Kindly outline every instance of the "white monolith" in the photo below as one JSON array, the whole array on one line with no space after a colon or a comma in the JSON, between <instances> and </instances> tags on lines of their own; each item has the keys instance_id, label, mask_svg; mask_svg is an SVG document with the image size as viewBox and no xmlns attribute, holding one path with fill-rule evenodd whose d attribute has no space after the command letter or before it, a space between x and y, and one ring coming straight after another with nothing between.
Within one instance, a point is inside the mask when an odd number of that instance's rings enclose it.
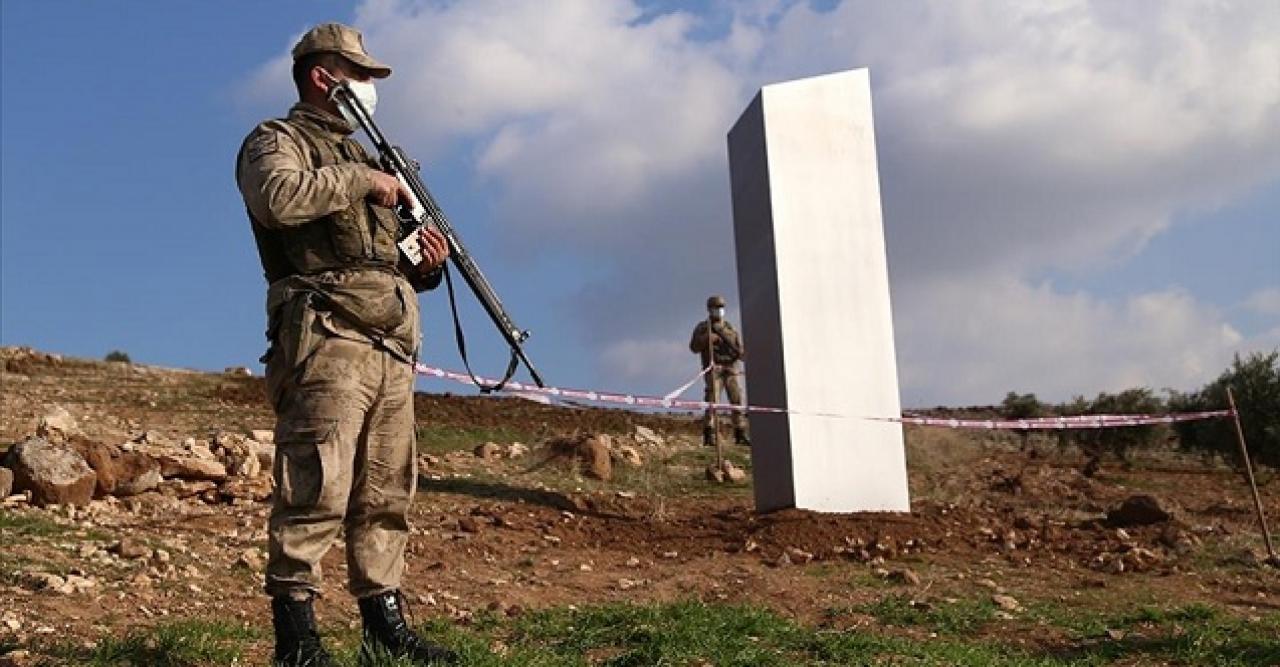
<instances>
[{"instance_id":1,"label":"white monolith","mask_svg":"<svg viewBox=\"0 0 1280 667\"><path fill-rule=\"evenodd\" d=\"M750 416L756 507L762 511L793 507L829 512L910 510L901 424L865 418L901 415L868 70L861 69L764 86L728 134L739 292L746 356L746 390L752 404L786 407L790 414L754 413Z\"/></svg>"}]
</instances>

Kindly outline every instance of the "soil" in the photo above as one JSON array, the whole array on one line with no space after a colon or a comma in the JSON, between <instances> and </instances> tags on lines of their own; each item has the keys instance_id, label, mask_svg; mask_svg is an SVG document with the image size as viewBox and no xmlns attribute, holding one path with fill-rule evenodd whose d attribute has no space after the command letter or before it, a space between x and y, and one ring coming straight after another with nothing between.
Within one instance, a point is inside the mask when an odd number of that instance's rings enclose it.
<instances>
[{"instance_id":1,"label":"soil","mask_svg":"<svg viewBox=\"0 0 1280 667\"><path fill-rule=\"evenodd\" d=\"M764 605L804 621L846 627L875 623L856 608L894 594L924 601L1006 594L1026 604L1047 603L1104 613L1143 604L1178 605L1205 602L1247 615L1280 611L1280 570L1265 565L1251 497L1241 476L1227 467L1162 451L1146 454L1126 466L1111 460L1091 479L1079 473L1085 457L1041 441L1024 453L1017 435L907 428L911 513L820 514L797 510L755 513L749 485L726 487L703 481L701 467L711 460L693 416L636 413L613 409L547 405L522 399L419 394L414 401L420 423L488 434L498 429L525 434L533 452L521 459L481 460L464 447L452 452L433 450L414 507L404 586L416 617L447 616L461 623L483 609L515 614L553 606L694 599ZM1 525L58 524L55 531L5 528L0 578L0 637L25 645L52 636L87 642L174 617L230 616L269 629L268 603L261 592L267 502L209 502L172 487L130 498L96 500L87 508L40 509L13 502L0 511ZM0 408L0 449L24 439L54 403L68 409L90 439L119 445L146 432L174 440L273 427L258 378L63 358L30 350L4 348ZM606 433L643 451L646 468L608 483L585 479L571 469L535 465L547 441L584 433ZM325 559L326 582L318 613L326 625L357 624L355 605L344 591L343 550L335 547ZM1133 495L1152 495L1172 519L1150 525L1116 526L1105 515ZM1050 632L1030 632L1015 619L982 630L1000 641L1048 645L1064 641ZM34 571L84 576L93 586L71 594L38 589L23 574ZM1280 522L1280 484L1271 470L1258 474L1267 515ZM133 560L104 552L124 537L143 543L151 553ZM637 425L656 431L665 443L657 446L635 435ZM749 466L749 451L735 446L731 454Z\"/></svg>"}]
</instances>

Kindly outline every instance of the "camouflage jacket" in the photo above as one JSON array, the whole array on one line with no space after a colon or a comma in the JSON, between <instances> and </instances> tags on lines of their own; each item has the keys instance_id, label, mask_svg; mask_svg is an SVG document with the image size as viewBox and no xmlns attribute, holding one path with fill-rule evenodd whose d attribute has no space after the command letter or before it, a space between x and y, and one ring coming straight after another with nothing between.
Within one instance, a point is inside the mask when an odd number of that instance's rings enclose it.
<instances>
[{"instance_id":1,"label":"camouflage jacket","mask_svg":"<svg viewBox=\"0 0 1280 667\"><path fill-rule=\"evenodd\" d=\"M257 126L244 141L237 158L236 177L248 213L265 274L270 286L268 297L268 336L275 340L288 311L297 310L292 300L305 297L309 308L322 311L321 321L330 334L381 341L398 356L415 358L418 346L418 306L415 292L434 287L439 281L439 272L425 279L404 270L396 245L400 224L392 210L371 204L366 198L371 186L369 170L377 165L351 136L352 128L346 121L316 107L301 102L293 107L286 119L268 121Z\"/></svg>"},{"instance_id":2,"label":"camouflage jacket","mask_svg":"<svg viewBox=\"0 0 1280 667\"><path fill-rule=\"evenodd\" d=\"M732 365L743 357L744 351L740 335L727 320L722 320L712 324L712 331L717 339L714 345L715 362L719 365ZM700 354L704 368L711 363L708 357L707 320L702 320L694 327L689 344L691 352Z\"/></svg>"}]
</instances>

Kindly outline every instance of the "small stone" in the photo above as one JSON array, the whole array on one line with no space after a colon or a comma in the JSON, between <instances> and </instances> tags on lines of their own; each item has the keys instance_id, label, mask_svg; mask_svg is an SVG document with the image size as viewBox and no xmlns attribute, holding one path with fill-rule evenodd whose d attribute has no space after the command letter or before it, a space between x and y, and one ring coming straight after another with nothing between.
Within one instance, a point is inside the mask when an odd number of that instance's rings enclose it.
<instances>
[{"instance_id":1,"label":"small stone","mask_svg":"<svg viewBox=\"0 0 1280 667\"><path fill-rule=\"evenodd\" d=\"M73 436L80 435L81 431L74 417L63 407L59 405L53 405L46 414L40 417L36 429L36 436L57 444L66 442Z\"/></svg>"},{"instance_id":2,"label":"small stone","mask_svg":"<svg viewBox=\"0 0 1280 667\"><path fill-rule=\"evenodd\" d=\"M22 580L26 586L32 590L52 590L57 591L65 587L66 583L65 578L54 574L42 572L30 572L23 575Z\"/></svg>"},{"instance_id":3,"label":"small stone","mask_svg":"<svg viewBox=\"0 0 1280 667\"><path fill-rule=\"evenodd\" d=\"M999 608L1008 612L1015 612L1023 610L1020 603L1011 596L1000 594L991 596L992 602Z\"/></svg>"},{"instance_id":4,"label":"small stone","mask_svg":"<svg viewBox=\"0 0 1280 667\"><path fill-rule=\"evenodd\" d=\"M274 431L267 429L253 429L248 432L249 437L256 442L264 444L274 444Z\"/></svg>"},{"instance_id":5,"label":"small stone","mask_svg":"<svg viewBox=\"0 0 1280 667\"><path fill-rule=\"evenodd\" d=\"M811 553L796 547L790 546L785 549L784 555L787 556L792 563L805 564L809 563L814 559L814 555Z\"/></svg>"},{"instance_id":6,"label":"small stone","mask_svg":"<svg viewBox=\"0 0 1280 667\"><path fill-rule=\"evenodd\" d=\"M0 667L35 667L38 663L38 658L29 651L20 649L7 652L0 656Z\"/></svg>"},{"instance_id":7,"label":"small stone","mask_svg":"<svg viewBox=\"0 0 1280 667\"><path fill-rule=\"evenodd\" d=\"M620 578L617 582L617 588L620 590L625 591L642 586L644 582L640 580L636 580L625 578Z\"/></svg>"},{"instance_id":8,"label":"small stone","mask_svg":"<svg viewBox=\"0 0 1280 667\"><path fill-rule=\"evenodd\" d=\"M480 532L481 527L479 523L475 518L467 516L458 519L458 529L463 532L472 534Z\"/></svg>"},{"instance_id":9,"label":"small stone","mask_svg":"<svg viewBox=\"0 0 1280 667\"><path fill-rule=\"evenodd\" d=\"M259 571L263 569L263 560L259 551L255 548L249 548L242 551L235 563L235 566L255 572Z\"/></svg>"},{"instance_id":10,"label":"small stone","mask_svg":"<svg viewBox=\"0 0 1280 667\"><path fill-rule=\"evenodd\" d=\"M731 483L741 483L746 480L747 476L746 472L729 461L725 460L722 467L725 479Z\"/></svg>"},{"instance_id":11,"label":"small stone","mask_svg":"<svg viewBox=\"0 0 1280 667\"><path fill-rule=\"evenodd\" d=\"M639 451L634 447L624 445L619 447L617 453L620 460L627 465L634 467L639 467L643 465L643 458Z\"/></svg>"},{"instance_id":12,"label":"small stone","mask_svg":"<svg viewBox=\"0 0 1280 667\"><path fill-rule=\"evenodd\" d=\"M910 569L898 569L890 572L887 579L892 582L914 586L919 586L921 582L920 576Z\"/></svg>"},{"instance_id":13,"label":"small stone","mask_svg":"<svg viewBox=\"0 0 1280 667\"><path fill-rule=\"evenodd\" d=\"M66 578L66 586L76 593L83 592L96 587L97 583L93 579L77 575L68 575Z\"/></svg>"},{"instance_id":14,"label":"small stone","mask_svg":"<svg viewBox=\"0 0 1280 667\"><path fill-rule=\"evenodd\" d=\"M502 450L501 446L493 442L486 442L474 448L473 452L476 457L485 460L496 460L502 456Z\"/></svg>"},{"instance_id":15,"label":"small stone","mask_svg":"<svg viewBox=\"0 0 1280 667\"><path fill-rule=\"evenodd\" d=\"M633 438L641 444L660 447L665 445L665 440L652 429L642 425L635 425Z\"/></svg>"},{"instance_id":16,"label":"small stone","mask_svg":"<svg viewBox=\"0 0 1280 667\"><path fill-rule=\"evenodd\" d=\"M1134 495L1126 499L1120 506L1109 511L1106 517L1107 524L1116 527L1126 527L1148 525L1168 521L1171 517L1170 513L1163 508L1155 497L1148 495Z\"/></svg>"},{"instance_id":17,"label":"small stone","mask_svg":"<svg viewBox=\"0 0 1280 667\"><path fill-rule=\"evenodd\" d=\"M528 446L520 442L514 442L507 446L505 453L506 457L510 459L520 458L528 454L530 450Z\"/></svg>"},{"instance_id":18,"label":"small stone","mask_svg":"<svg viewBox=\"0 0 1280 667\"><path fill-rule=\"evenodd\" d=\"M116 554L123 559L150 559L153 554L152 550L144 544L134 539L126 537L110 547L109 551Z\"/></svg>"}]
</instances>

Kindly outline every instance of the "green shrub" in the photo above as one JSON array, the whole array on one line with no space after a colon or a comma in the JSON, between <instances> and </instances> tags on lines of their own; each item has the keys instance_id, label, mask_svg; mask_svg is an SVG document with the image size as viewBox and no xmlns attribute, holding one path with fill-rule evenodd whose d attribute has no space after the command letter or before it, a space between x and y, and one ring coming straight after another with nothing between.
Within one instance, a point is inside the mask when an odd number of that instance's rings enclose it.
<instances>
[{"instance_id":1,"label":"green shrub","mask_svg":"<svg viewBox=\"0 0 1280 667\"><path fill-rule=\"evenodd\" d=\"M1268 353L1253 353L1242 360L1237 353L1232 363L1217 379L1196 392L1188 394L1175 394L1170 401L1170 409L1179 412L1219 410L1228 408L1227 387L1232 388L1247 446L1254 461L1280 467L1280 350ZM1192 450L1221 453L1230 458L1237 457L1238 446L1233 419L1217 419L1181 423L1174 426L1182 447Z\"/></svg>"},{"instance_id":2,"label":"green shrub","mask_svg":"<svg viewBox=\"0 0 1280 667\"><path fill-rule=\"evenodd\" d=\"M1060 436L1062 443L1076 445L1088 458L1083 471L1089 477L1097 471L1104 456L1109 453L1126 462L1132 450L1150 447L1165 441L1171 433L1164 424L1151 425L1078 429L1063 431ZM1068 416L1114 414L1163 414L1166 410L1165 402L1148 388L1132 388L1115 394L1101 393L1090 402L1079 396L1070 403L1061 406L1061 414Z\"/></svg>"},{"instance_id":3,"label":"green shrub","mask_svg":"<svg viewBox=\"0 0 1280 667\"><path fill-rule=\"evenodd\" d=\"M108 362L118 362L131 363L131 359L127 353L119 350L113 350L106 354L104 360Z\"/></svg>"}]
</instances>

